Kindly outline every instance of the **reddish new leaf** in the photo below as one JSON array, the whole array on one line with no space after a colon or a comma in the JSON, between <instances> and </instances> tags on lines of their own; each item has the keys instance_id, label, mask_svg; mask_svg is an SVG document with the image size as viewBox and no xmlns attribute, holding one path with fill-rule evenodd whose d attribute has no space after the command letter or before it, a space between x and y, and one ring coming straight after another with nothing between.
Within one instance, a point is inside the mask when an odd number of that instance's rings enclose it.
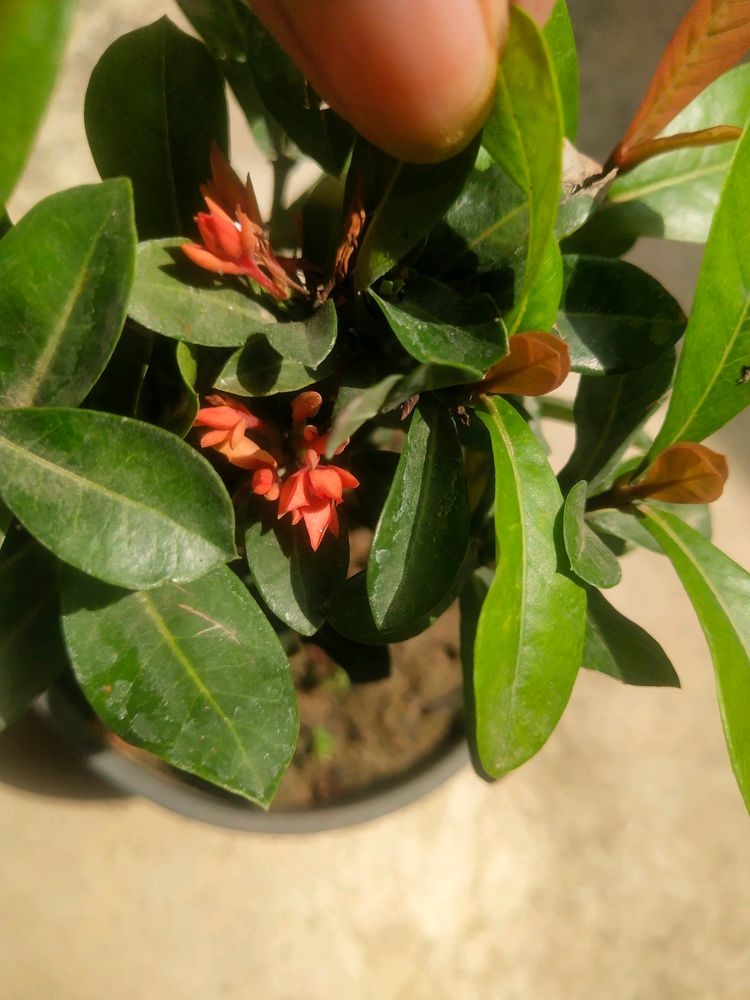
<instances>
[{"instance_id":1,"label":"reddish new leaf","mask_svg":"<svg viewBox=\"0 0 750 1000\"><path fill-rule=\"evenodd\" d=\"M646 95L623 139L611 159L618 165L628 160L627 151L654 137L707 86L741 59L750 46L750 0L696 0L665 50Z\"/></svg>"},{"instance_id":2,"label":"reddish new leaf","mask_svg":"<svg viewBox=\"0 0 750 1000\"><path fill-rule=\"evenodd\" d=\"M728 477L728 465L725 457L700 444L684 442L670 447L660 454L636 483L616 486L616 490L625 497L632 499L651 499L673 503L703 504L713 502L720 497Z\"/></svg>"},{"instance_id":3,"label":"reddish new leaf","mask_svg":"<svg viewBox=\"0 0 750 1000\"><path fill-rule=\"evenodd\" d=\"M478 387L481 392L487 394L513 394L531 396L545 395L560 386L570 372L570 357L567 344L556 336L543 332L534 331L514 335L509 342L509 354L492 367Z\"/></svg>"}]
</instances>

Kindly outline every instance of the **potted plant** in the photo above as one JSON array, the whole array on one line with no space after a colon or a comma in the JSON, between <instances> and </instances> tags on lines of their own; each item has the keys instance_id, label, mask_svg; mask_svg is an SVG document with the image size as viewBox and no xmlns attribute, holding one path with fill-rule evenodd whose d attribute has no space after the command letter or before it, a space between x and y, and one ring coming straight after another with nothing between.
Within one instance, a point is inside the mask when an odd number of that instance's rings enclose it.
<instances>
[{"instance_id":1,"label":"potted plant","mask_svg":"<svg viewBox=\"0 0 750 1000\"><path fill-rule=\"evenodd\" d=\"M59 192L0 228L0 492L4 540L0 554L0 725L11 724L46 690L99 747L122 782L141 772L145 793L206 817L213 786L223 822L261 822L287 770L313 774L311 800L362 795L362 773L337 785L324 765L340 744L365 740L356 713L400 716L399 729L367 736L410 781L390 785L380 809L403 802L428 762L434 784L464 759L455 739L459 725L480 775L497 780L539 752L561 717L581 666L630 684L679 686L678 675L657 641L611 606L604 593L620 580L620 560L637 544L665 553L692 601L709 643L731 763L745 801L750 803L750 575L711 544L708 505L719 498L728 474L726 459L703 442L750 404L750 135L750 66L737 64L750 45L746 2L695 3L673 37L629 129L603 167L575 150L579 78L566 0L550 4L478 4L489 25L471 63L481 88L434 82L437 117L424 101L394 106L385 81L371 75L384 43L366 4L333 10L328 0L282 9L272 0L177 0L197 37L163 19L115 40L94 69L85 98L86 133L103 182ZM19 174L53 81L73 3L25 0L0 14L0 88L10 140L0 150L0 206L6 202ZM621 258L642 235L707 243L691 317L653 277ZM270 218L229 153L226 89L231 88L275 173ZM543 437L549 420L573 424L576 445L561 470L550 467ZM307 160L321 168L312 186L290 204L287 180ZM571 371L580 376L573 403L556 393ZM387 698L380 698L392 664L407 662ZM643 427L666 404L653 439ZM387 768L367 773L377 790ZM427 17L427 0L408 15Z\"/></svg>"}]
</instances>

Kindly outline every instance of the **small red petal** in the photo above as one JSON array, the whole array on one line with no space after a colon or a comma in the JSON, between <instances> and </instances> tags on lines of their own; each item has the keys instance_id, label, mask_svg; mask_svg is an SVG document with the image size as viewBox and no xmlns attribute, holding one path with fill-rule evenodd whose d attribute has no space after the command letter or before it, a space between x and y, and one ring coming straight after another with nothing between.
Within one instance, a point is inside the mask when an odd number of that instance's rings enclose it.
<instances>
[{"instance_id":1,"label":"small red petal","mask_svg":"<svg viewBox=\"0 0 750 1000\"><path fill-rule=\"evenodd\" d=\"M318 505L309 507L301 512L313 550L317 552L327 529L331 526L332 520L335 516L335 505L329 500Z\"/></svg>"},{"instance_id":2,"label":"small red petal","mask_svg":"<svg viewBox=\"0 0 750 1000\"><path fill-rule=\"evenodd\" d=\"M312 491L318 496L340 503L343 499L342 492L342 481L339 475L339 470L332 466L319 466L309 473L309 479Z\"/></svg>"},{"instance_id":3,"label":"small red petal","mask_svg":"<svg viewBox=\"0 0 750 1000\"><path fill-rule=\"evenodd\" d=\"M278 518L283 517L286 513L306 507L311 502L307 487L308 470L302 469L285 480L281 487L280 493Z\"/></svg>"},{"instance_id":4,"label":"small red petal","mask_svg":"<svg viewBox=\"0 0 750 1000\"><path fill-rule=\"evenodd\" d=\"M211 227L220 252L230 261L238 261L242 256L242 243L240 233L233 220L219 205L210 198L205 198L211 214ZM203 232L199 220L199 229Z\"/></svg>"},{"instance_id":5,"label":"small red petal","mask_svg":"<svg viewBox=\"0 0 750 1000\"><path fill-rule=\"evenodd\" d=\"M238 418L236 412L229 407L225 406L219 406L220 407L204 408L200 409L196 415L194 422L195 426L206 426L214 428L220 428L228 431L234 428Z\"/></svg>"},{"instance_id":6,"label":"small red petal","mask_svg":"<svg viewBox=\"0 0 750 1000\"><path fill-rule=\"evenodd\" d=\"M213 447L221 443L226 441L228 431L220 429L209 431L203 434L200 439L200 444L202 448Z\"/></svg>"},{"instance_id":7,"label":"small red petal","mask_svg":"<svg viewBox=\"0 0 750 1000\"><path fill-rule=\"evenodd\" d=\"M340 479L343 489L352 489L356 488L360 485L359 480L346 470L335 466L328 467L335 470Z\"/></svg>"}]
</instances>

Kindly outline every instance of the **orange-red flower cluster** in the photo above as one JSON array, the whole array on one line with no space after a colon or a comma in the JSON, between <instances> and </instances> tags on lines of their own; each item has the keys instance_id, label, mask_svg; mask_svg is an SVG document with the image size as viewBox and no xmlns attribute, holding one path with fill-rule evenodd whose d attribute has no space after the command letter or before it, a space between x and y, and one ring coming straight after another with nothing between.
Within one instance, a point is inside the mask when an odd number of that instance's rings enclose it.
<instances>
[{"instance_id":1,"label":"orange-red flower cluster","mask_svg":"<svg viewBox=\"0 0 750 1000\"><path fill-rule=\"evenodd\" d=\"M250 487L255 494L278 503L278 518L291 514L293 524L304 523L313 551L318 549L327 531L338 538L339 524L337 508L343 501L343 490L357 488L359 482L353 475L338 466L320 463L329 437L308 421L318 415L323 398L314 390L298 395L292 402L292 427L288 441L293 451L295 461L289 462L276 429L256 416L244 405L236 400L218 394L205 397L210 406L198 410L194 426L211 428L200 437L201 447L213 447L237 467L253 471ZM339 455L347 445L347 440L334 453Z\"/></svg>"},{"instance_id":2,"label":"orange-red flower cluster","mask_svg":"<svg viewBox=\"0 0 750 1000\"><path fill-rule=\"evenodd\" d=\"M192 262L205 269L221 275L243 275L255 281L275 297L282 300L288 299L292 288L307 294L305 289L291 277L297 265L293 260L275 256L263 226L258 205L249 175L244 186L215 143L211 151L212 179L200 188L209 211L197 214L196 222L204 244L185 244L181 248Z\"/></svg>"}]
</instances>

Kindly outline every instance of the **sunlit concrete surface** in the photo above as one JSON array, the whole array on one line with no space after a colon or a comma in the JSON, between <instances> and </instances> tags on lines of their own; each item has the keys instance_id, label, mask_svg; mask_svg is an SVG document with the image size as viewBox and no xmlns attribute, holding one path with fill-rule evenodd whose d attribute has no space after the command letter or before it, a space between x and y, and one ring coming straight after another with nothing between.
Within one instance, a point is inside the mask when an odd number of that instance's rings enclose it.
<instances>
[{"instance_id":1,"label":"sunlit concrete surface","mask_svg":"<svg viewBox=\"0 0 750 1000\"><path fill-rule=\"evenodd\" d=\"M605 677L583 673L559 729L538 758L496 786L484 785L467 770L423 802L360 828L296 839L244 835L191 823L143 801L108 796L104 787L78 774L58 744L23 724L0 739L0 998L6 1000L485 1000L746 1000L750 993L750 828L723 747L711 666L701 632L666 560L646 553L629 556L615 603L659 637L682 675L683 691L630 690ZM606 154L632 108L672 24L689 5L685 2L576 3L572 4L586 59L584 106L600 115L600 126L585 125L584 137L592 153ZM96 177L85 146L80 107L85 80L108 40L173 8L161 0L85 0L80 9L63 76L32 162L11 209L15 218L43 194ZM716 508L716 542L749 567L747 421L730 435L718 435L713 444L729 454L732 472L725 497ZM639 251L670 288L689 299L699 254L650 244ZM240 163L250 150L246 142L234 140Z\"/></svg>"}]
</instances>

